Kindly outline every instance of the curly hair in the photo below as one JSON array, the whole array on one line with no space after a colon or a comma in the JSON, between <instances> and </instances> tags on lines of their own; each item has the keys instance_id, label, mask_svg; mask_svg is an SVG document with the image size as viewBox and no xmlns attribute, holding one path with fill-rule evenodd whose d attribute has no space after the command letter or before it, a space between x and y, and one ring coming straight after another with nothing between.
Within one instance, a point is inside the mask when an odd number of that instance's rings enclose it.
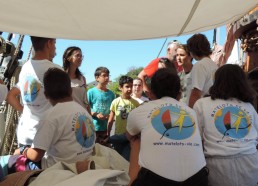
<instances>
[{"instance_id":1,"label":"curly hair","mask_svg":"<svg viewBox=\"0 0 258 186\"><path fill-rule=\"evenodd\" d=\"M190 52L194 55L198 57L202 57L209 56L212 52L210 46L210 44L206 36L202 34L195 34L187 40L187 47Z\"/></svg>"},{"instance_id":2,"label":"curly hair","mask_svg":"<svg viewBox=\"0 0 258 186\"><path fill-rule=\"evenodd\" d=\"M119 86L122 87L124 86L122 85L129 83L133 83L133 78L132 78L128 76L121 76L119 80Z\"/></svg>"},{"instance_id":3,"label":"curly hair","mask_svg":"<svg viewBox=\"0 0 258 186\"><path fill-rule=\"evenodd\" d=\"M153 76L151 80L151 89L154 94L155 94L156 98L160 99L161 98L167 96L176 99L180 92L181 87L180 83L180 79L176 72L177 71L172 71L166 68L161 68L163 69L159 69Z\"/></svg>"}]
</instances>

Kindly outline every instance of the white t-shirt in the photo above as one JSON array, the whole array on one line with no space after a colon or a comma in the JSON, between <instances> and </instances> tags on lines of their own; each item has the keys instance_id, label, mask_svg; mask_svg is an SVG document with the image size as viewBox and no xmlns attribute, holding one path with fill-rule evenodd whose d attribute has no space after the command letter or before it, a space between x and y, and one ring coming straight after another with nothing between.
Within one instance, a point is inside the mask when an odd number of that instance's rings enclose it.
<instances>
[{"instance_id":1,"label":"white t-shirt","mask_svg":"<svg viewBox=\"0 0 258 186\"><path fill-rule=\"evenodd\" d=\"M3 84L0 84L0 102L4 101L6 98L8 91L7 86Z\"/></svg>"},{"instance_id":2,"label":"white t-shirt","mask_svg":"<svg viewBox=\"0 0 258 186\"><path fill-rule=\"evenodd\" d=\"M51 107L50 103L45 97L44 93L43 80L44 73L50 68L56 67L57 68L62 69L61 67L47 60L28 60L22 67L21 71L19 75L19 81L16 86L21 92L22 105L24 105L23 112L19 121L17 132L17 138L19 143L26 145L31 145L38 127L38 122L41 118L45 111Z\"/></svg>"},{"instance_id":3,"label":"white t-shirt","mask_svg":"<svg viewBox=\"0 0 258 186\"><path fill-rule=\"evenodd\" d=\"M133 99L137 100L139 104L141 104L145 102L148 102L149 100L147 97L141 96L141 98L139 98L132 96Z\"/></svg>"},{"instance_id":4,"label":"white t-shirt","mask_svg":"<svg viewBox=\"0 0 258 186\"><path fill-rule=\"evenodd\" d=\"M191 73L190 78L191 86L191 90L195 88L196 88L202 91L202 96L209 95L209 89L213 84L214 74L215 72L218 68L215 62L214 62L209 58L206 57L196 62L193 67ZM188 97L190 96L189 94Z\"/></svg>"},{"instance_id":5,"label":"white t-shirt","mask_svg":"<svg viewBox=\"0 0 258 186\"><path fill-rule=\"evenodd\" d=\"M203 137L204 145L204 150L205 156L225 156L241 154L251 154L257 151L256 148L256 142L258 126L258 116L255 110L251 104L247 103L234 99L227 100L223 100L219 99L213 100L209 97L198 99L194 106L194 110L196 111L199 123L200 131Z\"/></svg>"},{"instance_id":6,"label":"white t-shirt","mask_svg":"<svg viewBox=\"0 0 258 186\"><path fill-rule=\"evenodd\" d=\"M73 101L70 102L58 103L47 112L43 120L40 121L40 128L39 128L32 145L33 148L38 148L47 151L41 162L42 167L43 169L51 166L57 162L61 161L63 162L72 163L83 160L90 156L92 153L95 142L95 132L93 123L92 118L84 108L77 103Z\"/></svg>"},{"instance_id":7,"label":"white t-shirt","mask_svg":"<svg viewBox=\"0 0 258 186\"><path fill-rule=\"evenodd\" d=\"M85 82L83 78L85 77L81 77L80 79L71 79L71 86L73 91L72 92L72 96L74 100L75 101L81 105L82 107L86 108L87 98L87 91Z\"/></svg>"},{"instance_id":8,"label":"white t-shirt","mask_svg":"<svg viewBox=\"0 0 258 186\"><path fill-rule=\"evenodd\" d=\"M184 181L202 169L206 164L202 148L202 144L195 112L185 104L169 97L165 97L158 100L151 101L140 106L129 113L127 125L127 131L134 136L141 132L141 143L139 159L139 165L165 178L176 181Z\"/></svg>"}]
</instances>

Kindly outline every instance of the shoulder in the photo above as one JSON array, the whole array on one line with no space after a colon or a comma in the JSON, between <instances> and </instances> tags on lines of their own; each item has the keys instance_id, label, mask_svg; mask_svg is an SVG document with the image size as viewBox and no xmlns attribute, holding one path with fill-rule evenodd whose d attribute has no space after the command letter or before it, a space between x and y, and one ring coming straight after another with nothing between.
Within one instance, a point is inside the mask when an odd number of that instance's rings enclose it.
<instances>
[{"instance_id":1,"label":"shoulder","mask_svg":"<svg viewBox=\"0 0 258 186\"><path fill-rule=\"evenodd\" d=\"M195 103L193 108L195 109L198 108L203 108L207 106L211 106L211 104L216 102L216 100L212 100L211 97L205 97L198 99Z\"/></svg>"},{"instance_id":2,"label":"shoulder","mask_svg":"<svg viewBox=\"0 0 258 186\"><path fill-rule=\"evenodd\" d=\"M149 99L147 97L143 96L140 98L143 102L149 101Z\"/></svg>"},{"instance_id":3,"label":"shoulder","mask_svg":"<svg viewBox=\"0 0 258 186\"><path fill-rule=\"evenodd\" d=\"M141 105L139 103L135 98L131 97L129 100L133 105L137 106Z\"/></svg>"},{"instance_id":4,"label":"shoulder","mask_svg":"<svg viewBox=\"0 0 258 186\"><path fill-rule=\"evenodd\" d=\"M149 68L153 66L158 66L158 65L160 58L157 58L153 60L144 68Z\"/></svg>"},{"instance_id":5,"label":"shoulder","mask_svg":"<svg viewBox=\"0 0 258 186\"><path fill-rule=\"evenodd\" d=\"M96 87L94 87L89 89L88 90L87 92L89 93L92 93L96 91Z\"/></svg>"},{"instance_id":6,"label":"shoulder","mask_svg":"<svg viewBox=\"0 0 258 186\"><path fill-rule=\"evenodd\" d=\"M115 105L113 104L118 104L120 101L120 97L116 98L112 101L112 103L110 104Z\"/></svg>"},{"instance_id":7,"label":"shoulder","mask_svg":"<svg viewBox=\"0 0 258 186\"><path fill-rule=\"evenodd\" d=\"M86 85L86 79L82 74L80 77L80 81L81 79Z\"/></svg>"},{"instance_id":8,"label":"shoulder","mask_svg":"<svg viewBox=\"0 0 258 186\"><path fill-rule=\"evenodd\" d=\"M108 89L108 93L111 98L112 96L112 99L115 99L116 96L115 96L114 92Z\"/></svg>"}]
</instances>

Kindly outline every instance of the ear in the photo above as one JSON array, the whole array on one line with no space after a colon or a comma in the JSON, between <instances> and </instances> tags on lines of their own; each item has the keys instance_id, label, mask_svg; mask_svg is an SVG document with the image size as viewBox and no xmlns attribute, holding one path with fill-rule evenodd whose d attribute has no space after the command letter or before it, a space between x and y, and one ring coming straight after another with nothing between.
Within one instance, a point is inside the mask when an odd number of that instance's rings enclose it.
<instances>
[{"instance_id":1,"label":"ear","mask_svg":"<svg viewBox=\"0 0 258 186\"><path fill-rule=\"evenodd\" d=\"M50 38L47 42L47 48L50 48L52 43L51 42Z\"/></svg>"}]
</instances>

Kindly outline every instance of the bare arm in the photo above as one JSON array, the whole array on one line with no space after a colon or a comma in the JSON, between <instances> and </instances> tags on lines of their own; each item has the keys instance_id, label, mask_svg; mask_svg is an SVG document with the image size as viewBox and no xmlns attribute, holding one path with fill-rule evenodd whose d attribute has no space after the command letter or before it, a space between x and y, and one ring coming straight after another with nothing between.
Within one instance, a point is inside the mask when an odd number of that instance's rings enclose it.
<instances>
[{"instance_id":1,"label":"bare arm","mask_svg":"<svg viewBox=\"0 0 258 186\"><path fill-rule=\"evenodd\" d=\"M87 110L90 115L91 113L91 109L88 101L87 94L87 86L86 79L83 75L82 77L86 88L85 94L85 98L86 110Z\"/></svg>"},{"instance_id":2,"label":"bare arm","mask_svg":"<svg viewBox=\"0 0 258 186\"><path fill-rule=\"evenodd\" d=\"M45 150L40 149L36 148L31 148L27 147L23 152L23 155L27 158L34 162L36 162L40 161L43 157L45 153ZM16 155L20 154L20 150L19 148L15 150L14 155Z\"/></svg>"},{"instance_id":3,"label":"bare arm","mask_svg":"<svg viewBox=\"0 0 258 186\"><path fill-rule=\"evenodd\" d=\"M138 77L142 80L143 84L143 90L146 95L146 97L147 95L149 99L153 100L153 95L151 91L146 82L145 78L147 78L147 75L144 71L143 69L138 75Z\"/></svg>"},{"instance_id":4,"label":"bare arm","mask_svg":"<svg viewBox=\"0 0 258 186\"><path fill-rule=\"evenodd\" d=\"M140 167L138 163L139 159L140 145L140 140L139 135L133 136L132 136L127 132L126 131L126 135L129 140L130 140L130 144L131 148L130 155L129 174L130 180L129 186L131 186L132 182L136 179L138 174L140 170Z\"/></svg>"},{"instance_id":5,"label":"bare arm","mask_svg":"<svg viewBox=\"0 0 258 186\"><path fill-rule=\"evenodd\" d=\"M21 113L22 113L23 109L23 106L21 105L19 95L20 97L21 93L19 89L15 87L13 87L9 92L7 96L7 100L6 98L7 101L13 108Z\"/></svg>"},{"instance_id":6,"label":"bare arm","mask_svg":"<svg viewBox=\"0 0 258 186\"><path fill-rule=\"evenodd\" d=\"M101 120L108 120L109 119L109 115L103 115L102 113L92 112L91 113L92 116Z\"/></svg>"},{"instance_id":7,"label":"bare arm","mask_svg":"<svg viewBox=\"0 0 258 186\"><path fill-rule=\"evenodd\" d=\"M112 129L114 119L115 113L112 111L110 111L110 112L107 125L107 135L110 136L110 133Z\"/></svg>"},{"instance_id":8,"label":"bare arm","mask_svg":"<svg viewBox=\"0 0 258 186\"><path fill-rule=\"evenodd\" d=\"M189 107L193 108L194 105L197 100L201 98L202 92L202 91L196 88L195 88L193 89L192 89L189 100Z\"/></svg>"},{"instance_id":9,"label":"bare arm","mask_svg":"<svg viewBox=\"0 0 258 186\"><path fill-rule=\"evenodd\" d=\"M28 148L28 149L25 156L29 159L34 162L36 162L40 161L43 157L45 153L45 150L40 149L36 148Z\"/></svg>"}]
</instances>

